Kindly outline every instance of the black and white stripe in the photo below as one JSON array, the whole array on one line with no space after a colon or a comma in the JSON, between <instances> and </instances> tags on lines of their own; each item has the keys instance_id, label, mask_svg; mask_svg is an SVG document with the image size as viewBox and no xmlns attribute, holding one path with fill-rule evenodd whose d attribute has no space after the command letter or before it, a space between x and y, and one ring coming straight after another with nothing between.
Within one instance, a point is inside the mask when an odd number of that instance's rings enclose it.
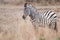
<instances>
[{"instance_id":1,"label":"black and white stripe","mask_svg":"<svg viewBox=\"0 0 60 40\"><path fill-rule=\"evenodd\" d=\"M43 14L43 17L46 19L44 19L46 23L44 24L48 24L50 27L52 24L52 28L56 29L57 31L56 26L56 21L57 17L56 13L52 12L54 11L48 10L47 12Z\"/></svg>"},{"instance_id":2,"label":"black and white stripe","mask_svg":"<svg viewBox=\"0 0 60 40\"><path fill-rule=\"evenodd\" d=\"M32 24L37 28L38 25L40 28L41 25L45 27L48 26L50 27L48 28L54 28L52 29L57 30L57 25L56 27L57 21L56 22L57 18L57 17L56 13L50 10L46 11L45 13L41 13L37 12L37 9L30 4L29 3L25 3L24 7L24 11L23 18L24 20L29 14L29 16L31 19Z\"/></svg>"}]
</instances>

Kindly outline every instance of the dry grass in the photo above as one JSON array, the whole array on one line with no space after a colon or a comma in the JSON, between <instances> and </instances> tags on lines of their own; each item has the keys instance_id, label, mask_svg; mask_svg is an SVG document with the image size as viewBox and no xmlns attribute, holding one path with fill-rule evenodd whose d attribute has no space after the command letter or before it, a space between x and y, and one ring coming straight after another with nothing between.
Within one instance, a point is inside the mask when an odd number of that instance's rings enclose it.
<instances>
[{"instance_id":1,"label":"dry grass","mask_svg":"<svg viewBox=\"0 0 60 40\"><path fill-rule=\"evenodd\" d=\"M57 33L51 29L47 28L48 27L45 28L39 27L38 32L37 34L32 24L29 20L29 17L27 17L26 21L28 22L26 22L22 19L23 11L23 6L0 6L0 40L39 40L40 38L40 37L44 36L45 40L56 40L56 38L60 37L60 26L59 28L60 24L60 19L58 22L58 26L57 24L58 30L58 32ZM60 17L59 12L58 14L58 10L60 13L60 9L56 7L55 6L55 10L54 8L49 8L52 10L56 11L56 12L58 16L59 17ZM40 12L42 10L39 9L38 11ZM42 8L42 7L41 6L41 8ZM59 19L60 18L58 18L58 19Z\"/></svg>"}]
</instances>

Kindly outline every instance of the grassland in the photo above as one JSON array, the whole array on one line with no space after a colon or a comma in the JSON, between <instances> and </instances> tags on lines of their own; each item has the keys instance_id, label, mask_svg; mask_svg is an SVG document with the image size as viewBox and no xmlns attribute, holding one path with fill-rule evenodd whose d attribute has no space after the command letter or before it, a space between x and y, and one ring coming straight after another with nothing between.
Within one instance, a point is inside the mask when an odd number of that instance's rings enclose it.
<instances>
[{"instance_id":1,"label":"grassland","mask_svg":"<svg viewBox=\"0 0 60 40\"><path fill-rule=\"evenodd\" d=\"M57 28L58 28L58 32L55 32L55 31L46 27L46 28L39 27L39 29L38 29L38 33L36 34L36 32L31 22L30 22L30 18L28 16L26 19L27 22L26 22L22 19L22 15L23 15L23 9L24 9L23 5L22 6L14 6L13 5L11 6L11 5L8 5L8 6L7 5L0 5L0 40L39 40L40 38L42 38L42 37L45 38L45 40L57 40L60 37L60 6L35 6L38 9L38 12L41 12L42 13L43 11L46 11L46 10L52 10L53 11L56 12L57 15L59 17L57 18ZM45 35L43 36L43 35ZM44 36L46 36L44 37Z\"/></svg>"}]
</instances>

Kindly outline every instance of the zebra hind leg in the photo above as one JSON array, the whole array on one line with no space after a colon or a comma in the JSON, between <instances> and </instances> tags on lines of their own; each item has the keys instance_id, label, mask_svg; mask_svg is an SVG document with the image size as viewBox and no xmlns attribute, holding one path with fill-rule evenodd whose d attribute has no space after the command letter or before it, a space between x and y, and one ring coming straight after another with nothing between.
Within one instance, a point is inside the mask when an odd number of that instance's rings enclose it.
<instances>
[{"instance_id":1,"label":"zebra hind leg","mask_svg":"<svg viewBox=\"0 0 60 40\"><path fill-rule=\"evenodd\" d=\"M57 30L57 22L55 22L55 25L54 30L58 31Z\"/></svg>"},{"instance_id":2,"label":"zebra hind leg","mask_svg":"<svg viewBox=\"0 0 60 40\"><path fill-rule=\"evenodd\" d=\"M53 22L49 24L49 28L51 28L55 30L57 33L57 22Z\"/></svg>"}]
</instances>

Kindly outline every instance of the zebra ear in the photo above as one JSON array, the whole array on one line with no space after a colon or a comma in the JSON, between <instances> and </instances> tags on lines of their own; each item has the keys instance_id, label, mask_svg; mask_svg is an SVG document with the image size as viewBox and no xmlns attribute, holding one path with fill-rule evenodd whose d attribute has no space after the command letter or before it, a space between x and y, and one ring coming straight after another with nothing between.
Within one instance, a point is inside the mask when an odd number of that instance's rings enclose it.
<instances>
[{"instance_id":1,"label":"zebra ear","mask_svg":"<svg viewBox=\"0 0 60 40\"><path fill-rule=\"evenodd\" d=\"M24 6L25 8L27 5L27 3L25 3Z\"/></svg>"}]
</instances>

